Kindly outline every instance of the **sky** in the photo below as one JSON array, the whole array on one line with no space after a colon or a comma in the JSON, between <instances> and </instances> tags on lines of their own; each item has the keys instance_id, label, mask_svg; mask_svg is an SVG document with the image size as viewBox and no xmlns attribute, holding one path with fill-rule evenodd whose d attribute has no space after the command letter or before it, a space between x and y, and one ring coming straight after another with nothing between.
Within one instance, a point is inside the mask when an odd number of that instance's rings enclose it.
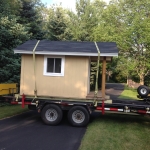
<instances>
[{"instance_id":1,"label":"sky","mask_svg":"<svg viewBox=\"0 0 150 150\"><path fill-rule=\"evenodd\" d=\"M75 10L75 4L76 0L41 0L43 4L44 2L44 4L47 3L47 6L53 4L59 4L61 2L63 7L68 8L72 10ZM102 0L107 2L107 3L111 0Z\"/></svg>"}]
</instances>

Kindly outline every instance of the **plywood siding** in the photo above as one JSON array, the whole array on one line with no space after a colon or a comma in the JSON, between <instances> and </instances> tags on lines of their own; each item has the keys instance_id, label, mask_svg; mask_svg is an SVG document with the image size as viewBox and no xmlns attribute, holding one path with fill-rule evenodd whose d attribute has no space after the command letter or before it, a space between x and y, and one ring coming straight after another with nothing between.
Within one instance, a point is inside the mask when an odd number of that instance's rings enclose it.
<instances>
[{"instance_id":1,"label":"plywood siding","mask_svg":"<svg viewBox=\"0 0 150 150\"><path fill-rule=\"evenodd\" d=\"M64 76L59 76L61 77L55 76L44 76L43 74L44 60L44 56L42 55L36 55L36 75L34 78L33 60L32 55L22 55L22 61L21 68L22 66L21 73L21 81L20 94L22 95L23 93L27 95L34 95L35 80L36 80L37 90L37 95L40 96L50 96L59 97L86 98L86 97L89 92L89 57L81 57L69 56L65 56L65 67Z\"/></svg>"}]
</instances>

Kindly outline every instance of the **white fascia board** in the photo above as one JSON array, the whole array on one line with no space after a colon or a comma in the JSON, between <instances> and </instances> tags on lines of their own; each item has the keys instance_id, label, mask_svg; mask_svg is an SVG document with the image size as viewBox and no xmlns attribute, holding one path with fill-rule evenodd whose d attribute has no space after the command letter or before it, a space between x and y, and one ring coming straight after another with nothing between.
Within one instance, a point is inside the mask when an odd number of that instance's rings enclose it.
<instances>
[{"instance_id":1,"label":"white fascia board","mask_svg":"<svg viewBox=\"0 0 150 150\"><path fill-rule=\"evenodd\" d=\"M98 53L84 53L80 52L82 53L74 52L53 52L49 51L51 52L45 51L35 51L35 54L46 55L63 55L78 56L98 56ZM33 52L31 51L15 50L14 49L14 53L25 54L33 54ZM100 56L118 56L118 54L116 53L100 53Z\"/></svg>"},{"instance_id":2,"label":"white fascia board","mask_svg":"<svg viewBox=\"0 0 150 150\"><path fill-rule=\"evenodd\" d=\"M85 53L71 52L55 52L41 51L36 51L35 54L48 55L65 55L80 56L97 56L97 53ZM18 50L14 50L14 53L27 54L33 54L33 52L31 51L26 51Z\"/></svg>"},{"instance_id":3,"label":"white fascia board","mask_svg":"<svg viewBox=\"0 0 150 150\"><path fill-rule=\"evenodd\" d=\"M100 56L118 56L118 53L100 53Z\"/></svg>"}]
</instances>

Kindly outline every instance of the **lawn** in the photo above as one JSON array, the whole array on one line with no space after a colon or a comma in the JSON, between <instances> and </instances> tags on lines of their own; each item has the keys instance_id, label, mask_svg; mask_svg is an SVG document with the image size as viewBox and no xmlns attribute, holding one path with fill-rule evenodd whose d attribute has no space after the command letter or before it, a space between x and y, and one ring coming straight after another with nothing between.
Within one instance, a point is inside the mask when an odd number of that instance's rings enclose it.
<instances>
[{"instance_id":1,"label":"lawn","mask_svg":"<svg viewBox=\"0 0 150 150\"><path fill-rule=\"evenodd\" d=\"M0 109L0 119L12 116L18 114L28 111L28 109L26 105L25 108L23 108L22 110L21 105L4 105L6 106L1 106Z\"/></svg>"},{"instance_id":2,"label":"lawn","mask_svg":"<svg viewBox=\"0 0 150 150\"><path fill-rule=\"evenodd\" d=\"M150 117L148 116L137 116L139 115L132 116L134 115L109 114L102 115L99 113L94 113L92 120L89 124L87 128L87 130L82 140L79 150L140 150L144 149L146 150L150 149L150 143L149 145L150 135ZM122 93L119 98L126 99L137 99L137 93L136 89L132 89L127 87L125 87L125 89Z\"/></svg>"},{"instance_id":3,"label":"lawn","mask_svg":"<svg viewBox=\"0 0 150 150\"><path fill-rule=\"evenodd\" d=\"M150 149L150 143L149 145L150 135L150 118L145 117L141 116L121 115L117 114L106 114L103 116L99 114L96 115L99 115L90 122L87 128L86 134L83 137L79 150L140 150L144 149L146 150Z\"/></svg>"},{"instance_id":4,"label":"lawn","mask_svg":"<svg viewBox=\"0 0 150 150\"><path fill-rule=\"evenodd\" d=\"M125 85L125 89L124 90L119 97L119 98L126 99L138 99L137 96L138 94L136 89L130 88L126 86Z\"/></svg>"}]
</instances>

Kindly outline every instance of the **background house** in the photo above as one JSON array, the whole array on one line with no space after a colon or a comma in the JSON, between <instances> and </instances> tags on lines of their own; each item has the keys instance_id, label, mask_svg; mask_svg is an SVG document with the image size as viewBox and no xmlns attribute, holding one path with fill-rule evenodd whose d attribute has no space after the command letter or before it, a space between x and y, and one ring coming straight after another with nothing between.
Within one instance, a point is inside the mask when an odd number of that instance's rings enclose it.
<instances>
[{"instance_id":1,"label":"background house","mask_svg":"<svg viewBox=\"0 0 150 150\"><path fill-rule=\"evenodd\" d=\"M34 90L37 89L37 96L63 97L72 98L86 98L90 91L90 61L96 61L98 57L98 52L94 42L81 42L59 41L55 41L43 40L39 42L34 53L33 50L38 40L31 40L17 47L13 52L22 54L21 69L21 79L20 94L30 95L34 95ZM100 51L100 58L103 63L107 61L111 61L113 56L118 56L118 50L116 46L116 43L112 42L97 42L97 45ZM35 61L33 60L35 56ZM105 75L105 70L104 73Z\"/></svg>"}]
</instances>

